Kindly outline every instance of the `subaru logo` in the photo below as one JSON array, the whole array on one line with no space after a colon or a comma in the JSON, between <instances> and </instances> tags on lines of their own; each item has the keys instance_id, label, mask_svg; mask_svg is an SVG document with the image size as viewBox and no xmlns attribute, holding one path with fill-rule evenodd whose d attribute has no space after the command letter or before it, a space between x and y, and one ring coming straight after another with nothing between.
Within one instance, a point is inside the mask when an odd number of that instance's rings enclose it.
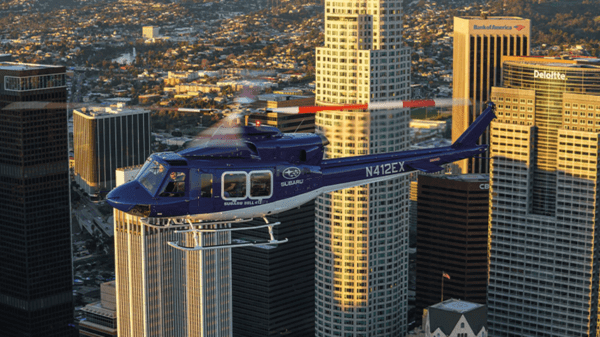
<instances>
[{"instance_id":1,"label":"subaru logo","mask_svg":"<svg viewBox=\"0 0 600 337\"><path fill-rule=\"evenodd\" d=\"M285 169L282 174L284 178L289 179L293 179L297 178L300 174L301 172L299 168L294 167L290 167Z\"/></svg>"}]
</instances>

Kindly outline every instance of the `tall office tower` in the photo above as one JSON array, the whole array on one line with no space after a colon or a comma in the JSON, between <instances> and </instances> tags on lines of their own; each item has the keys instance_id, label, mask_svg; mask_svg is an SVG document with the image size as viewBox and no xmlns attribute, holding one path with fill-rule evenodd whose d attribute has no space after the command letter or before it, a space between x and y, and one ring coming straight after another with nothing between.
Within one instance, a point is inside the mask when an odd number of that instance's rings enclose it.
<instances>
[{"instance_id":1,"label":"tall office tower","mask_svg":"<svg viewBox=\"0 0 600 337\"><path fill-rule=\"evenodd\" d=\"M598 291L600 264L598 248L600 243L597 209L598 205L600 117L600 68L598 59L568 60L525 57L506 57L503 66L503 87L493 87L491 97L497 103L497 119L491 125L490 222L490 264L488 294L488 319L491 336L598 336Z\"/></svg>"},{"instance_id":2,"label":"tall office tower","mask_svg":"<svg viewBox=\"0 0 600 337\"><path fill-rule=\"evenodd\" d=\"M316 243L315 310L316 336L397 336L406 333L408 266L409 180L403 177L326 194L316 199ZM410 99L410 52L401 42L402 12L401 1L357 0L345 2L325 1L325 46L316 49L316 103L320 105L363 103ZM409 144L408 133L409 109L385 110L326 111L317 113L316 125L331 143L326 149L326 157L331 158L381 153L406 149Z\"/></svg>"},{"instance_id":3,"label":"tall office tower","mask_svg":"<svg viewBox=\"0 0 600 337\"><path fill-rule=\"evenodd\" d=\"M443 298L459 298L466 301L486 304L487 272L487 259L489 184L489 175L475 174L472 175L420 175L418 179L417 262L417 278L416 299L417 315L421 314L425 308L439 302L441 297L442 272L447 273L451 278L444 280Z\"/></svg>"},{"instance_id":4,"label":"tall office tower","mask_svg":"<svg viewBox=\"0 0 600 337\"><path fill-rule=\"evenodd\" d=\"M306 336L314 335L314 263L315 257L314 202L309 202L297 208L269 217L270 222L282 222L272 229L276 238L289 238L288 242L282 245L238 248L232 250L233 336L259 337L275 335ZM246 124L260 121L265 125L277 126L282 132L314 132L314 114L300 114L268 113L266 114L253 114L246 117ZM232 241L267 239L264 229L248 232L237 231L232 233ZM264 220L252 220L251 224L264 225Z\"/></svg>"},{"instance_id":5,"label":"tall office tower","mask_svg":"<svg viewBox=\"0 0 600 337\"><path fill-rule=\"evenodd\" d=\"M128 109L123 106L115 107L100 107L84 108L74 111L74 130L75 178L78 184L91 196L98 196L111 190L116 186L115 172L117 168L133 166L143 164L151 153L150 142L151 137L150 126L150 112L139 109Z\"/></svg>"},{"instance_id":6,"label":"tall office tower","mask_svg":"<svg viewBox=\"0 0 600 337\"><path fill-rule=\"evenodd\" d=\"M0 221L0 312L1 335L9 336L66 336L71 333L68 325L73 321L71 236L70 217L68 145L66 102L67 97L65 73L65 67L57 66L13 63L0 63L0 151L0 203L2 210Z\"/></svg>"},{"instance_id":7,"label":"tall office tower","mask_svg":"<svg viewBox=\"0 0 600 337\"><path fill-rule=\"evenodd\" d=\"M458 105L453 106L452 140L455 141L482 112L489 97L491 87L500 85L502 60L505 55L516 56L530 55L530 20L517 17L454 17L453 72L453 98L467 100L470 104ZM479 157L462 160L457 162L463 174L470 173L489 173L488 153ZM489 129L481 138L478 144L489 144Z\"/></svg>"},{"instance_id":8,"label":"tall office tower","mask_svg":"<svg viewBox=\"0 0 600 337\"><path fill-rule=\"evenodd\" d=\"M231 315L231 281L230 254L228 250L214 250L206 252L183 252L168 245L168 242L181 241L188 246L193 246L191 232L187 238L173 232L177 230L190 228L171 224L166 221L143 222L140 218L115 210L115 263L117 287L117 317L118 335L122 337L153 336L199 336L206 337L229 336L232 330ZM230 236L223 233L204 235L204 245L230 243ZM117 180L121 182L126 181L132 170L139 170L140 166L117 170Z\"/></svg>"},{"instance_id":9,"label":"tall office tower","mask_svg":"<svg viewBox=\"0 0 600 337\"><path fill-rule=\"evenodd\" d=\"M232 249L233 336L255 337L288 335L293 336L314 336L314 275L315 265L314 202L310 202L302 206L268 218L272 222L282 222L273 228L274 236L281 239L287 238L289 242L276 246L264 246ZM263 228L255 233L234 232L232 236L234 242L260 239L264 240L268 237ZM257 225L265 223L261 220L253 220Z\"/></svg>"}]
</instances>

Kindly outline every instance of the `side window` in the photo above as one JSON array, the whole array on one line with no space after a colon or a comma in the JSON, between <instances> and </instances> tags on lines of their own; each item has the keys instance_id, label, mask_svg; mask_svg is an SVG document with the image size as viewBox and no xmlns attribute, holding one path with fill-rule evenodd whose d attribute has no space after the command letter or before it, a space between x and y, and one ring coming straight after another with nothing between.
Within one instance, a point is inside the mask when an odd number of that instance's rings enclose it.
<instances>
[{"instance_id":1,"label":"side window","mask_svg":"<svg viewBox=\"0 0 600 337\"><path fill-rule=\"evenodd\" d=\"M223 199L234 198L246 198L246 173L228 173L223 176Z\"/></svg>"},{"instance_id":2,"label":"side window","mask_svg":"<svg viewBox=\"0 0 600 337\"><path fill-rule=\"evenodd\" d=\"M270 197L272 194L272 176L271 172L267 171L261 172L252 172L250 175L250 197Z\"/></svg>"},{"instance_id":3,"label":"side window","mask_svg":"<svg viewBox=\"0 0 600 337\"><path fill-rule=\"evenodd\" d=\"M169 175L164 184L160 194L158 195L161 197L183 197L185 194L185 178L186 176L184 172L171 171Z\"/></svg>"},{"instance_id":4,"label":"side window","mask_svg":"<svg viewBox=\"0 0 600 337\"><path fill-rule=\"evenodd\" d=\"M211 174L201 174L201 197L206 198L208 198L212 197L212 193L213 175Z\"/></svg>"}]
</instances>

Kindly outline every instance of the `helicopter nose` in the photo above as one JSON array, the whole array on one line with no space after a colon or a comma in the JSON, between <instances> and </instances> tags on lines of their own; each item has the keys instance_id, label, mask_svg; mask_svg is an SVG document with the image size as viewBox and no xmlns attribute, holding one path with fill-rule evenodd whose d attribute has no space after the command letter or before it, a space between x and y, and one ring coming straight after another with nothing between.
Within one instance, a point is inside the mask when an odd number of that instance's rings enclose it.
<instances>
[{"instance_id":1,"label":"helicopter nose","mask_svg":"<svg viewBox=\"0 0 600 337\"><path fill-rule=\"evenodd\" d=\"M151 197L147 191L136 180L117 187L107 194L106 201L113 207L124 212L129 213L134 209L139 209L141 207L149 210L151 202Z\"/></svg>"}]
</instances>

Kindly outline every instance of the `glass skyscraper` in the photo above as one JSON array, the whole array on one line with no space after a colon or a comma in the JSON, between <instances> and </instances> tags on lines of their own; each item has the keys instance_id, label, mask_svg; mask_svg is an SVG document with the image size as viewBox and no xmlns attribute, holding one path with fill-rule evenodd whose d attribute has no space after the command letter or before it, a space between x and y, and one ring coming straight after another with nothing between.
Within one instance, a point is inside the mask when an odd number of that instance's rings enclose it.
<instances>
[{"instance_id":1,"label":"glass skyscraper","mask_svg":"<svg viewBox=\"0 0 600 337\"><path fill-rule=\"evenodd\" d=\"M0 225L0 334L8 336L67 336L72 333L69 325L73 320L72 271L67 120L66 103L67 97L65 67L45 65L10 63L0 63L0 203L2 210Z\"/></svg>"}]
</instances>

